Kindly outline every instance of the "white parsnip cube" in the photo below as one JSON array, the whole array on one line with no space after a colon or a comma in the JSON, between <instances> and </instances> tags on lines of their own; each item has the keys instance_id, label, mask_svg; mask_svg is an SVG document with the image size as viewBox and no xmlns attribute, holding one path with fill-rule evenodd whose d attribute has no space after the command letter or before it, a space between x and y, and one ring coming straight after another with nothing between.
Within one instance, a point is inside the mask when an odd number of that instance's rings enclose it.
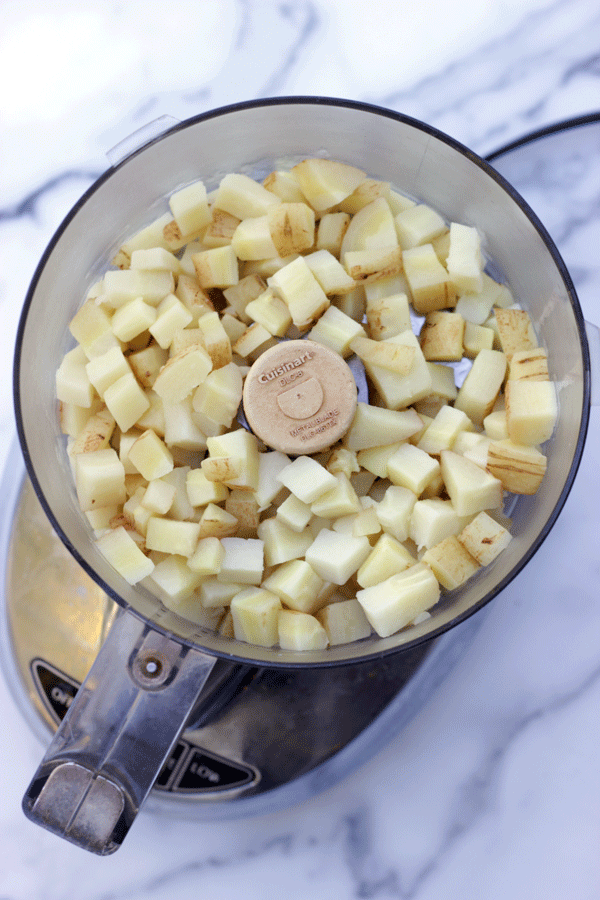
<instances>
[{"instance_id":1,"label":"white parsnip cube","mask_svg":"<svg viewBox=\"0 0 600 900\"><path fill-rule=\"evenodd\" d=\"M131 368L120 347L114 347L85 363L85 371L91 383L100 396L104 396L105 391L121 377L130 373Z\"/></svg>"},{"instance_id":2,"label":"white parsnip cube","mask_svg":"<svg viewBox=\"0 0 600 900\"><path fill-rule=\"evenodd\" d=\"M498 301L502 298L503 291L507 288L494 280L484 272L481 272L481 285L477 292L460 293L456 306L456 311L473 324L481 325L487 320L494 305L499 305Z\"/></svg>"},{"instance_id":3,"label":"white parsnip cube","mask_svg":"<svg viewBox=\"0 0 600 900\"><path fill-rule=\"evenodd\" d=\"M92 299L88 299L75 314L69 324L69 330L88 358L99 355L117 344L117 338L113 335L111 317L107 311Z\"/></svg>"},{"instance_id":4,"label":"white parsnip cube","mask_svg":"<svg viewBox=\"0 0 600 900\"><path fill-rule=\"evenodd\" d=\"M404 441L398 441L390 444L368 448L358 451L357 458L362 469L367 472L380 479L387 479L387 465L388 461Z\"/></svg>"},{"instance_id":5,"label":"white parsnip cube","mask_svg":"<svg viewBox=\"0 0 600 900\"><path fill-rule=\"evenodd\" d=\"M219 581L245 584L260 585L263 577L264 563L264 545L262 540L254 538L224 537L221 541L225 553L217 577Z\"/></svg>"},{"instance_id":6,"label":"white parsnip cube","mask_svg":"<svg viewBox=\"0 0 600 900\"><path fill-rule=\"evenodd\" d=\"M317 321L308 334L307 338L330 348L344 357L349 356L352 352L350 345L355 338L360 336L365 337L365 332L362 325L333 305L327 308Z\"/></svg>"},{"instance_id":7,"label":"white parsnip cube","mask_svg":"<svg viewBox=\"0 0 600 900\"><path fill-rule=\"evenodd\" d=\"M207 226L211 220L211 213L209 208L206 189L202 181L197 181L171 194L169 205L174 218L183 236L192 234Z\"/></svg>"},{"instance_id":8,"label":"white parsnip cube","mask_svg":"<svg viewBox=\"0 0 600 900\"><path fill-rule=\"evenodd\" d=\"M342 251L343 264L349 276L358 284L367 284L388 278L402 271L402 253L399 247L385 247L362 250Z\"/></svg>"},{"instance_id":9,"label":"white parsnip cube","mask_svg":"<svg viewBox=\"0 0 600 900\"><path fill-rule=\"evenodd\" d=\"M176 295L169 293L160 303L156 309L157 314L154 322L149 324L148 329L161 348L165 349L169 348L177 332L183 329L193 321L193 317L190 311Z\"/></svg>"},{"instance_id":10,"label":"white parsnip cube","mask_svg":"<svg viewBox=\"0 0 600 900\"><path fill-rule=\"evenodd\" d=\"M146 543L147 549L186 557L190 557L194 552L198 543L200 531L199 523L193 522L179 521L156 516L151 516L147 524Z\"/></svg>"},{"instance_id":11,"label":"white parsnip cube","mask_svg":"<svg viewBox=\"0 0 600 900\"><path fill-rule=\"evenodd\" d=\"M278 616L278 638L281 649L298 651L323 650L328 646L328 637L326 631L316 617L306 613L289 610L281 610Z\"/></svg>"},{"instance_id":12,"label":"white parsnip cube","mask_svg":"<svg viewBox=\"0 0 600 900\"><path fill-rule=\"evenodd\" d=\"M487 566L507 547L511 540L511 533L498 522L485 512L480 512L470 523L465 526L457 536L459 541L469 554L481 566Z\"/></svg>"},{"instance_id":13,"label":"white parsnip cube","mask_svg":"<svg viewBox=\"0 0 600 900\"><path fill-rule=\"evenodd\" d=\"M324 584L323 580L305 560L294 559L277 566L274 570L265 580L263 586L280 598L281 602L288 608L311 614L315 613L325 601L321 595Z\"/></svg>"},{"instance_id":14,"label":"white parsnip cube","mask_svg":"<svg viewBox=\"0 0 600 900\"><path fill-rule=\"evenodd\" d=\"M280 472L290 463L290 458L285 454L279 451L267 451L259 454L258 461L258 481L254 496L260 510L265 509L278 498L284 489L278 477Z\"/></svg>"},{"instance_id":15,"label":"white parsnip cube","mask_svg":"<svg viewBox=\"0 0 600 900\"><path fill-rule=\"evenodd\" d=\"M156 515L166 515L169 511L175 497L176 486L158 478L150 481L142 497L141 503L152 513Z\"/></svg>"},{"instance_id":16,"label":"white parsnip cube","mask_svg":"<svg viewBox=\"0 0 600 900\"><path fill-rule=\"evenodd\" d=\"M248 303L260 296L266 290L267 285L264 279L258 275L254 274L249 274L239 280L237 284L225 289L223 293L227 301L234 311L236 316L244 323L249 324L251 320L249 316L246 315L245 310Z\"/></svg>"},{"instance_id":17,"label":"white parsnip cube","mask_svg":"<svg viewBox=\"0 0 600 900\"><path fill-rule=\"evenodd\" d=\"M340 251L340 260L345 263L345 256L347 252L368 251L399 251L399 244L393 215L386 197L380 196L360 209L351 219L343 239Z\"/></svg>"},{"instance_id":18,"label":"white parsnip cube","mask_svg":"<svg viewBox=\"0 0 600 900\"><path fill-rule=\"evenodd\" d=\"M139 436L129 449L128 456L129 460L148 482L160 478L172 471L174 467L173 457L167 446L153 430L148 429Z\"/></svg>"},{"instance_id":19,"label":"white parsnip cube","mask_svg":"<svg viewBox=\"0 0 600 900\"><path fill-rule=\"evenodd\" d=\"M197 345L193 345L172 356L158 374L152 389L161 397L164 402L173 404L181 402L201 384L212 369L212 359L204 348Z\"/></svg>"},{"instance_id":20,"label":"white parsnip cube","mask_svg":"<svg viewBox=\"0 0 600 900\"><path fill-rule=\"evenodd\" d=\"M232 347L232 352L241 357L251 359L265 350L274 345L275 341L273 336L262 324L255 322L247 328L235 342Z\"/></svg>"},{"instance_id":21,"label":"white parsnip cube","mask_svg":"<svg viewBox=\"0 0 600 900\"><path fill-rule=\"evenodd\" d=\"M317 158L305 160L292 168L292 173L298 183L303 195L318 213L337 205L352 193L366 178L366 174L355 167L333 160Z\"/></svg>"},{"instance_id":22,"label":"white parsnip cube","mask_svg":"<svg viewBox=\"0 0 600 900\"><path fill-rule=\"evenodd\" d=\"M505 489L514 493L530 495L537 491L544 477L547 466L547 458L536 447L517 444L508 439L499 441L491 441L488 447L486 462L489 472L499 479Z\"/></svg>"},{"instance_id":23,"label":"white parsnip cube","mask_svg":"<svg viewBox=\"0 0 600 900\"><path fill-rule=\"evenodd\" d=\"M285 302L277 296L272 288L268 288L260 296L246 304L246 314L252 320L263 326L271 335L280 336L284 335L292 323L292 318L289 308Z\"/></svg>"},{"instance_id":24,"label":"white parsnip cube","mask_svg":"<svg viewBox=\"0 0 600 900\"><path fill-rule=\"evenodd\" d=\"M371 627L358 601L354 599L349 599L327 605L317 613L316 617L325 630L331 646L345 644L368 637L371 633Z\"/></svg>"},{"instance_id":25,"label":"white parsnip cube","mask_svg":"<svg viewBox=\"0 0 600 900\"><path fill-rule=\"evenodd\" d=\"M126 501L125 478L125 472L124 467L115 450L111 448L106 448L87 453L78 454L75 458L75 477L78 500L82 511L88 511L105 506L110 506L116 504L122 504Z\"/></svg>"},{"instance_id":26,"label":"white parsnip cube","mask_svg":"<svg viewBox=\"0 0 600 900\"><path fill-rule=\"evenodd\" d=\"M268 175L263 181L263 187L278 196L282 201L298 203L305 202L305 198L301 191L297 181L292 172L284 170L275 170Z\"/></svg>"},{"instance_id":27,"label":"white parsnip cube","mask_svg":"<svg viewBox=\"0 0 600 900\"><path fill-rule=\"evenodd\" d=\"M403 250L411 248L421 244L430 243L446 230L447 226L442 217L434 210L425 204L415 204L395 216L395 222L399 243Z\"/></svg>"},{"instance_id":28,"label":"white parsnip cube","mask_svg":"<svg viewBox=\"0 0 600 900\"><path fill-rule=\"evenodd\" d=\"M467 320L465 324L463 339L463 345L465 356L471 358L475 358L482 349L492 350L494 342L494 330L481 325L475 324Z\"/></svg>"},{"instance_id":29,"label":"white parsnip cube","mask_svg":"<svg viewBox=\"0 0 600 900\"><path fill-rule=\"evenodd\" d=\"M276 255L283 257L305 252L314 246L315 238L315 217L314 210L304 202L282 202L281 204L270 208L267 214L268 227L272 241L276 249Z\"/></svg>"},{"instance_id":30,"label":"white parsnip cube","mask_svg":"<svg viewBox=\"0 0 600 900\"><path fill-rule=\"evenodd\" d=\"M417 499L416 494L409 489L401 486L392 485L387 488L383 499L377 504L376 513L379 521L385 532L391 535L401 542L408 538L411 514Z\"/></svg>"},{"instance_id":31,"label":"white parsnip cube","mask_svg":"<svg viewBox=\"0 0 600 900\"><path fill-rule=\"evenodd\" d=\"M222 246L192 254L192 260L195 270L197 279L201 287L205 289L214 288L226 288L239 283L239 267L238 260L231 245Z\"/></svg>"},{"instance_id":32,"label":"white parsnip cube","mask_svg":"<svg viewBox=\"0 0 600 900\"><path fill-rule=\"evenodd\" d=\"M438 474L440 470L440 463L424 451L409 443L405 443L400 446L387 462L387 474L392 484L407 488L412 491L415 495L420 496L426 488Z\"/></svg>"},{"instance_id":33,"label":"white parsnip cube","mask_svg":"<svg viewBox=\"0 0 600 900\"><path fill-rule=\"evenodd\" d=\"M456 302L456 289L447 270L440 262L431 243L427 243L404 251L402 256L406 278L409 286L413 305L417 313L424 314L449 307L453 307Z\"/></svg>"},{"instance_id":34,"label":"white parsnip cube","mask_svg":"<svg viewBox=\"0 0 600 900\"><path fill-rule=\"evenodd\" d=\"M278 255L277 247L273 241L270 229L270 223L268 215L243 219L236 228L231 241L232 248L238 259L244 261L269 259Z\"/></svg>"},{"instance_id":35,"label":"white parsnip cube","mask_svg":"<svg viewBox=\"0 0 600 900\"><path fill-rule=\"evenodd\" d=\"M209 504L218 504L226 500L229 493L229 489L224 484L207 479L205 474L201 468L193 468L187 473L186 482L186 488L189 501L192 506L197 507L207 506Z\"/></svg>"},{"instance_id":36,"label":"white parsnip cube","mask_svg":"<svg viewBox=\"0 0 600 900\"><path fill-rule=\"evenodd\" d=\"M131 256L131 261L130 265L132 269L157 270L161 270L170 271L177 274L181 271L180 263L176 256L168 250L162 247L151 248L134 250Z\"/></svg>"},{"instance_id":37,"label":"white parsnip cube","mask_svg":"<svg viewBox=\"0 0 600 900\"><path fill-rule=\"evenodd\" d=\"M336 477L323 466L312 458L299 456L292 462L282 469L278 476L278 480L295 496L304 503L311 504L328 491L334 489L338 483Z\"/></svg>"},{"instance_id":38,"label":"white parsnip cube","mask_svg":"<svg viewBox=\"0 0 600 900\"><path fill-rule=\"evenodd\" d=\"M237 413L242 397L242 377L239 367L232 362L210 372L194 393L192 400L193 409L209 419L226 427L230 427Z\"/></svg>"},{"instance_id":39,"label":"white parsnip cube","mask_svg":"<svg viewBox=\"0 0 600 900\"><path fill-rule=\"evenodd\" d=\"M411 328L410 314L407 293L401 292L381 297L367 297L366 306L366 316L370 336L375 340L383 340L399 334Z\"/></svg>"},{"instance_id":40,"label":"white parsnip cube","mask_svg":"<svg viewBox=\"0 0 600 900\"><path fill-rule=\"evenodd\" d=\"M386 409L359 402L351 425L344 439L344 444L349 450L358 451L381 446L383 442L390 444L407 440L411 436L422 430L422 422L414 409L400 410Z\"/></svg>"},{"instance_id":41,"label":"white parsnip cube","mask_svg":"<svg viewBox=\"0 0 600 900\"><path fill-rule=\"evenodd\" d=\"M149 346L141 350L136 351L128 355L127 362L131 368L140 384L145 388L151 388L158 374L167 361L168 357L168 352L153 341Z\"/></svg>"},{"instance_id":42,"label":"white parsnip cube","mask_svg":"<svg viewBox=\"0 0 600 900\"><path fill-rule=\"evenodd\" d=\"M236 534L238 527L238 523L236 518L224 509L214 503L210 502L204 508L200 521L200 539L211 536L221 538L227 537Z\"/></svg>"},{"instance_id":43,"label":"white parsnip cube","mask_svg":"<svg viewBox=\"0 0 600 900\"><path fill-rule=\"evenodd\" d=\"M277 195L269 191L260 184L244 174L229 173L221 181L214 200L214 207L225 211L241 220L248 218L266 215L270 207L278 205L283 201Z\"/></svg>"},{"instance_id":44,"label":"white parsnip cube","mask_svg":"<svg viewBox=\"0 0 600 900\"><path fill-rule=\"evenodd\" d=\"M91 408L95 393L87 371L88 360L81 346L77 346L65 354L56 373L56 390L58 401L82 408Z\"/></svg>"},{"instance_id":45,"label":"white parsnip cube","mask_svg":"<svg viewBox=\"0 0 600 900\"><path fill-rule=\"evenodd\" d=\"M327 296L347 294L355 289L355 283L338 260L328 250L322 249L305 256L304 259L323 290Z\"/></svg>"},{"instance_id":46,"label":"white parsnip cube","mask_svg":"<svg viewBox=\"0 0 600 900\"><path fill-rule=\"evenodd\" d=\"M268 279L268 284L285 303L288 307L294 324L301 330L306 330L329 306L329 300L305 261L304 257L298 257L280 269Z\"/></svg>"},{"instance_id":47,"label":"white parsnip cube","mask_svg":"<svg viewBox=\"0 0 600 900\"><path fill-rule=\"evenodd\" d=\"M191 570L202 577L215 576L219 573L225 554L225 549L221 541L215 537L208 537L199 540L194 552L188 561L188 565Z\"/></svg>"},{"instance_id":48,"label":"white parsnip cube","mask_svg":"<svg viewBox=\"0 0 600 900\"><path fill-rule=\"evenodd\" d=\"M72 455L79 453L86 453L101 449L105 449L108 445L116 424L114 419L104 405L98 411L89 416L85 424L78 434L70 449Z\"/></svg>"},{"instance_id":49,"label":"white parsnip cube","mask_svg":"<svg viewBox=\"0 0 600 900\"><path fill-rule=\"evenodd\" d=\"M325 519L335 519L341 516L353 514L360 511L361 507L357 496L348 476L343 473L336 473L337 485L319 496L311 505L312 514Z\"/></svg>"},{"instance_id":50,"label":"white parsnip cube","mask_svg":"<svg viewBox=\"0 0 600 900\"><path fill-rule=\"evenodd\" d=\"M417 562L404 545L389 534L384 533L379 538L365 561L358 570L356 578L361 588L371 587L408 568Z\"/></svg>"},{"instance_id":51,"label":"white parsnip cube","mask_svg":"<svg viewBox=\"0 0 600 900\"><path fill-rule=\"evenodd\" d=\"M509 363L509 370L508 379L513 380L544 381L549 380L548 361L547 352L542 348L535 348L530 350L525 350L515 351L511 356Z\"/></svg>"},{"instance_id":52,"label":"white parsnip cube","mask_svg":"<svg viewBox=\"0 0 600 900\"><path fill-rule=\"evenodd\" d=\"M365 369L387 407L393 410L403 409L430 395L432 391L432 373L427 362L424 357L417 338L410 329L384 340L388 342L414 348L414 362L408 373L402 376L369 362L365 362Z\"/></svg>"},{"instance_id":53,"label":"white parsnip cube","mask_svg":"<svg viewBox=\"0 0 600 900\"><path fill-rule=\"evenodd\" d=\"M495 350L481 350L477 355L469 372L459 391L455 404L455 408L464 411L476 425L482 425L484 419L492 410L501 389L506 372L507 362L505 354Z\"/></svg>"},{"instance_id":54,"label":"white parsnip cube","mask_svg":"<svg viewBox=\"0 0 600 900\"><path fill-rule=\"evenodd\" d=\"M299 533L303 531L309 523L313 515L313 513L310 505L305 503L292 494L291 494L277 507L276 518L285 525L292 530Z\"/></svg>"},{"instance_id":55,"label":"white parsnip cube","mask_svg":"<svg viewBox=\"0 0 600 900\"><path fill-rule=\"evenodd\" d=\"M200 583L200 576L189 568L186 557L174 554L170 554L155 564L149 579L155 590L168 608L178 613L180 612L179 603L192 595ZM182 608L180 613L184 614Z\"/></svg>"},{"instance_id":56,"label":"white parsnip cube","mask_svg":"<svg viewBox=\"0 0 600 900\"><path fill-rule=\"evenodd\" d=\"M322 249L327 250L334 256L339 259L343 238L348 227L351 219L349 214L342 212L326 213L321 217L318 225L316 246L318 250Z\"/></svg>"},{"instance_id":57,"label":"white parsnip cube","mask_svg":"<svg viewBox=\"0 0 600 900\"><path fill-rule=\"evenodd\" d=\"M422 558L422 562L430 567L440 584L448 590L453 590L461 586L474 575L480 567L478 563L468 552L455 535L451 535L443 540L438 544L425 552Z\"/></svg>"},{"instance_id":58,"label":"white parsnip cube","mask_svg":"<svg viewBox=\"0 0 600 900\"><path fill-rule=\"evenodd\" d=\"M385 581L357 592L356 598L362 607L370 624L380 637L387 637L409 624L420 614L434 606L438 601L440 593L439 584L430 568L423 563L417 563L404 571L392 576Z\"/></svg>"},{"instance_id":59,"label":"white parsnip cube","mask_svg":"<svg viewBox=\"0 0 600 900\"><path fill-rule=\"evenodd\" d=\"M441 454L441 472L447 492L458 515L463 516L473 515L483 510L490 509L496 509L502 506L502 482L493 475L486 471L470 460L450 450L444 450Z\"/></svg>"},{"instance_id":60,"label":"white parsnip cube","mask_svg":"<svg viewBox=\"0 0 600 900\"><path fill-rule=\"evenodd\" d=\"M391 193L390 183L383 181L370 178L366 178L349 196L338 205L341 210L347 213L354 215L363 208L379 198L383 198L387 201L390 197Z\"/></svg>"},{"instance_id":61,"label":"white parsnip cube","mask_svg":"<svg viewBox=\"0 0 600 900\"><path fill-rule=\"evenodd\" d=\"M330 529L323 528L306 551L305 559L323 580L339 585L345 584L364 562L371 550L371 546L367 537L355 537L350 535L337 533Z\"/></svg>"},{"instance_id":62,"label":"white parsnip cube","mask_svg":"<svg viewBox=\"0 0 600 900\"><path fill-rule=\"evenodd\" d=\"M136 379L131 369L120 377L104 391L104 400L106 405L115 419L121 431L126 432L135 424L150 406L150 402L145 392Z\"/></svg>"},{"instance_id":63,"label":"white parsnip cube","mask_svg":"<svg viewBox=\"0 0 600 900\"><path fill-rule=\"evenodd\" d=\"M202 606L207 609L211 609L230 606L232 600L241 591L246 590L247 586L239 583L227 582L222 582L218 580L216 576L202 576L198 592Z\"/></svg>"},{"instance_id":64,"label":"white parsnip cube","mask_svg":"<svg viewBox=\"0 0 600 900\"><path fill-rule=\"evenodd\" d=\"M420 336L421 347L426 360L434 360L451 362L461 360L463 356L463 345L465 326L465 321L459 313L447 311L435 311L427 314Z\"/></svg>"},{"instance_id":65,"label":"white parsnip cube","mask_svg":"<svg viewBox=\"0 0 600 900\"><path fill-rule=\"evenodd\" d=\"M409 536L420 551L423 547L428 549L438 544L447 537L458 534L465 522L457 513L453 505L450 501L435 497L417 501L413 508L410 521Z\"/></svg>"},{"instance_id":66,"label":"white parsnip cube","mask_svg":"<svg viewBox=\"0 0 600 900\"><path fill-rule=\"evenodd\" d=\"M452 449L457 436L464 431L472 430L473 426L471 420L463 411L451 406L445 405L439 411L423 432L416 445L420 449L432 455L439 455L443 449Z\"/></svg>"},{"instance_id":67,"label":"white parsnip cube","mask_svg":"<svg viewBox=\"0 0 600 900\"><path fill-rule=\"evenodd\" d=\"M95 541L98 549L107 560L129 584L135 584L151 574L154 568L154 564L149 557L145 555L131 535L122 525L106 532Z\"/></svg>"},{"instance_id":68,"label":"white parsnip cube","mask_svg":"<svg viewBox=\"0 0 600 900\"><path fill-rule=\"evenodd\" d=\"M129 301L141 296L147 304L156 305L168 294L172 292L174 285L173 273L165 270L160 271L136 269L125 269L123 270L108 270L104 277L105 294L108 305L117 308Z\"/></svg>"},{"instance_id":69,"label":"white parsnip cube","mask_svg":"<svg viewBox=\"0 0 600 900\"><path fill-rule=\"evenodd\" d=\"M164 442L175 456L178 450L200 452L206 449L206 435L199 427L195 420L190 398L189 396L178 403L171 404L167 403L163 404L164 416Z\"/></svg>"},{"instance_id":70,"label":"white parsnip cube","mask_svg":"<svg viewBox=\"0 0 600 900\"><path fill-rule=\"evenodd\" d=\"M202 462L202 468L209 459L226 459L234 461L238 473L227 479L215 479L225 481L229 487L239 487L251 490L256 490L258 486L258 472L259 458L258 445L256 437L242 428L227 433L207 438L207 445L210 457Z\"/></svg>"},{"instance_id":71,"label":"white parsnip cube","mask_svg":"<svg viewBox=\"0 0 600 900\"><path fill-rule=\"evenodd\" d=\"M277 566L290 560L302 558L313 541L313 534L309 527L300 532L296 532L276 518L270 518L262 521L257 529L258 537L264 542L265 564L269 566Z\"/></svg>"},{"instance_id":72,"label":"white parsnip cube","mask_svg":"<svg viewBox=\"0 0 600 900\"><path fill-rule=\"evenodd\" d=\"M278 642L279 638L277 623L279 614L281 610L281 602L274 594L260 587L250 587L241 591L232 599L230 608L233 619L234 634L236 639L261 646L268 647L274 646Z\"/></svg>"},{"instance_id":73,"label":"white parsnip cube","mask_svg":"<svg viewBox=\"0 0 600 900\"><path fill-rule=\"evenodd\" d=\"M113 265L118 265L122 263L128 267L132 253L137 249L146 249L158 246L168 247L164 237L164 229L172 219L170 213L167 212L162 215L127 239L121 246Z\"/></svg>"},{"instance_id":74,"label":"white parsnip cube","mask_svg":"<svg viewBox=\"0 0 600 900\"><path fill-rule=\"evenodd\" d=\"M558 408L555 383L548 381L534 381L521 379L516 381L508 380L505 387L507 435L514 443L532 446L544 443L552 435L558 415Z\"/></svg>"},{"instance_id":75,"label":"white parsnip cube","mask_svg":"<svg viewBox=\"0 0 600 900\"><path fill-rule=\"evenodd\" d=\"M227 365L232 361L232 350L230 340L221 322L219 314L216 311L207 313L198 320L198 329L201 334L203 347L211 358L213 371Z\"/></svg>"},{"instance_id":76,"label":"white parsnip cube","mask_svg":"<svg viewBox=\"0 0 600 900\"><path fill-rule=\"evenodd\" d=\"M482 280L483 258L481 252L481 242L479 234L475 228L458 223L452 222L450 226L450 243L446 266L453 286L458 293L475 293L481 290Z\"/></svg>"},{"instance_id":77,"label":"white parsnip cube","mask_svg":"<svg viewBox=\"0 0 600 900\"><path fill-rule=\"evenodd\" d=\"M538 345L536 336L528 313L522 309L512 308L496 309L495 316L501 348L509 360L515 352L536 349Z\"/></svg>"}]
</instances>

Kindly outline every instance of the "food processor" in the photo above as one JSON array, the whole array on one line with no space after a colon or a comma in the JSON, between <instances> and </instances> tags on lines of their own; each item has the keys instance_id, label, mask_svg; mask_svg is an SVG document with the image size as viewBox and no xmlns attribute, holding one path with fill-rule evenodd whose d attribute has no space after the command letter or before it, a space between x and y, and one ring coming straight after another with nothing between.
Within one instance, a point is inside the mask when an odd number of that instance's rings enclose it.
<instances>
[{"instance_id":1,"label":"food processor","mask_svg":"<svg viewBox=\"0 0 600 900\"><path fill-rule=\"evenodd\" d=\"M220 817L266 811L305 799L351 771L398 733L432 693L474 635L487 603L516 576L544 540L565 502L583 451L590 406L589 343L577 297L558 251L534 212L499 171L447 136L415 120L372 105L330 99L293 97L239 104L180 122L160 120L108 154L111 166L74 207L53 238L35 274L21 317L15 359L15 399L20 446L13 449L2 487L6 510L2 546L5 569L5 667L30 724L43 739L56 732L24 799L25 813L40 825L102 856L117 850L143 803L187 814ZM548 472L539 492L511 505L513 541L499 558L458 591L446 593L429 618L384 639L374 637L322 651L296 652L241 644L178 617L144 589L128 585L97 552L78 506L56 412L53 375L68 345L68 321L124 238L153 219L171 191L201 177L211 189L231 170L257 177L317 154L346 160L437 209L448 220L475 224L485 235L492 272L506 279L531 316L541 343L547 347L560 402L557 426L548 447Z\"/></svg>"}]
</instances>

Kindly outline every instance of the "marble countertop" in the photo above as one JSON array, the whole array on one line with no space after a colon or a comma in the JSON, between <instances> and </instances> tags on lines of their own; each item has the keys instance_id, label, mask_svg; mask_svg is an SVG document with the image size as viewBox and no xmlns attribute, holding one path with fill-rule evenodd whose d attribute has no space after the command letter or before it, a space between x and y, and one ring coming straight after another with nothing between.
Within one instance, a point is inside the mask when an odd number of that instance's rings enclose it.
<instances>
[{"instance_id":1,"label":"marble countertop","mask_svg":"<svg viewBox=\"0 0 600 900\"><path fill-rule=\"evenodd\" d=\"M530 564L490 606L455 667L402 732L352 775L299 805L239 820L193 821L144 810L118 854L101 860L29 824L19 803L41 756L41 745L26 724L5 681L0 682L0 899L5 900L168 900L185 895L228 900L373 898L377 900L531 900L596 900L600 895L600 729L600 631L598 521L600 422L593 407L585 453L572 491L555 527ZM237 100L303 94L334 96L377 103L423 120L485 155L537 129L600 109L600 9L588 0L466 0L458 6L434 0L413 6L382 0L371 6L347 0L211 0L164 5L151 0L46 4L33 0L0 5L0 142L1 351L5 364L0 386L0 463L5 467L14 435L10 368L20 307L38 260L63 216L108 164L106 152L142 124L166 114L182 119ZM600 178L577 182L568 166L544 180L523 185L525 194L547 226L570 267L586 319L600 323ZM600 165L600 142L590 161L590 177Z\"/></svg>"}]
</instances>

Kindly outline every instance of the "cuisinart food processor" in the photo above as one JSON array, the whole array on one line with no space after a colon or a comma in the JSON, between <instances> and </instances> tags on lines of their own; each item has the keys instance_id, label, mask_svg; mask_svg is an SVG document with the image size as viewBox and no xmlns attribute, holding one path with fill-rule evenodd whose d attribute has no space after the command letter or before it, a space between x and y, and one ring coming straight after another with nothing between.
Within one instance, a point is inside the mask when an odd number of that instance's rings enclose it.
<instances>
[{"instance_id":1,"label":"cuisinart food processor","mask_svg":"<svg viewBox=\"0 0 600 900\"><path fill-rule=\"evenodd\" d=\"M581 311L569 277L553 243L527 204L493 168L456 142L422 123L377 107L345 101L300 97L240 104L173 124L139 145L115 149L110 168L80 200L56 233L36 272L20 322L15 363L15 393L20 450L15 446L3 484L6 635L10 679L21 697L28 721L42 737L57 732L23 800L26 814L44 827L98 854L117 850L147 796L155 806L209 816L243 815L293 803L333 783L382 746L421 707L475 633L479 617L471 617L508 584L537 550L564 504L581 458L589 413L589 352ZM448 221L472 221L487 235L486 253L525 304L552 362L552 376L558 385L559 417L548 451L548 473L538 494L520 498L511 510L513 541L497 560L460 590L446 594L428 618L385 639L373 637L321 651L294 652L242 644L181 619L141 587L128 585L96 551L79 509L57 418L53 374L68 344L68 324L89 284L93 283L124 237L147 223L173 188L203 177L213 187L226 172L243 171L257 178L277 167L319 154L347 160L436 208Z\"/></svg>"}]
</instances>

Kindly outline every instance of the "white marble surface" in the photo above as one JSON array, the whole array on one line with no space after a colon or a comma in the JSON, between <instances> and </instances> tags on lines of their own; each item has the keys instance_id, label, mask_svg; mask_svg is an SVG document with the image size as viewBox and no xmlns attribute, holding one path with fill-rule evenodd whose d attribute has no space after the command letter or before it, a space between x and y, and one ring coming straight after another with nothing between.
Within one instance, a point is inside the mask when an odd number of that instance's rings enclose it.
<instances>
[{"instance_id":1,"label":"white marble surface","mask_svg":"<svg viewBox=\"0 0 600 900\"><path fill-rule=\"evenodd\" d=\"M598 524L598 408L592 410L587 446L575 485L556 526L530 565L493 604L475 639L454 670L404 732L350 778L302 805L254 818L222 822L184 821L144 811L117 855L100 860L29 824L20 811L20 799L40 758L40 745L27 728L4 681L0 685L0 899L5 900L165 900L184 895L223 900L376 898L505 900L596 900L600 895L600 730L600 632ZM425 120L484 155L534 129L600 108L600 10L593 0L466 0L459 5L433 0L412 6L384 0L372 5L341 0L229 0L160 4L153 0L126 3L6 1L0 5L0 248L1 352L6 361L0 385L0 462L4 463L13 434L10 363L20 307L36 263L64 214L107 165L106 151L139 126L163 113L182 118L222 104L271 95L318 94L372 101ZM573 273L586 318L600 322L600 193L597 180L582 186L567 169L532 187L531 202L543 211Z\"/></svg>"}]
</instances>

